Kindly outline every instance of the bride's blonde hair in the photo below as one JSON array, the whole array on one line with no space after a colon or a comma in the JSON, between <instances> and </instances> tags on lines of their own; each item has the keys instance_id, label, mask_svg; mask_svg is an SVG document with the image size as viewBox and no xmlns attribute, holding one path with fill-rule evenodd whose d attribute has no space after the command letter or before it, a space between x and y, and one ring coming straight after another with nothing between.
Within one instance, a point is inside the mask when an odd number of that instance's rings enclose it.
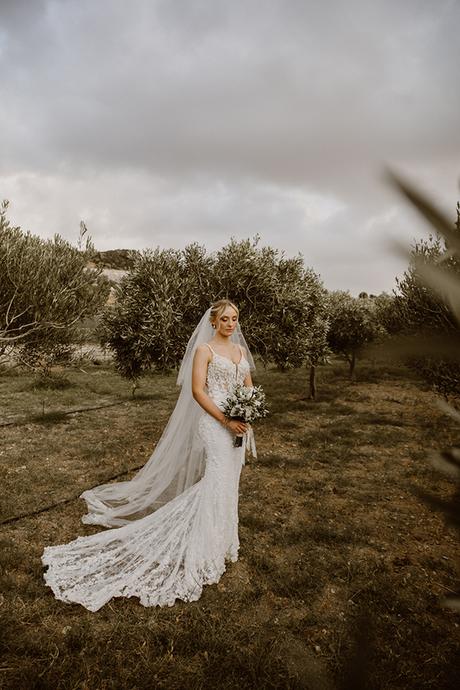
<instances>
[{"instance_id":1,"label":"bride's blonde hair","mask_svg":"<svg viewBox=\"0 0 460 690\"><path fill-rule=\"evenodd\" d=\"M222 299L215 302L211 305L210 320L211 324L215 324L217 320L221 317L227 307L233 308L239 317L239 309L234 303L227 299Z\"/></svg>"}]
</instances>

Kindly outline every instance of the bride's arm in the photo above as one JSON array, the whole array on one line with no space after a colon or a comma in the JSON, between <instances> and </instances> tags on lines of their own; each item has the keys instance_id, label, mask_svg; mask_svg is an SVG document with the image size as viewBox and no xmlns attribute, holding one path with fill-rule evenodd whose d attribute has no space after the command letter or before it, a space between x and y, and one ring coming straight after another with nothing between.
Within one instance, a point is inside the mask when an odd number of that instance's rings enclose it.
<instances>
[{"instance_id":1,"label":"bride's arm","mask_svg":"<svg viewBox=\"0 0 460 690\"><path fill-rule=\"evenodd\" d=\"M254 386L251 375L250 371L249 370L244 380L244 385L248 387L252 387ZM247 352L245 348L242 348L245 357L247 360Z\"/></svg>"},{"instance_id":2,"label":"bride's arm","mask_svg":"<svg viewBox=\"0 0 460 690\"><path fill-rule=\"evenodd\" d=\"M223 413L211 399L205 391L208 364L211 358L211 354L209 350L206 346L199 346L195 352L192 369L192 393L194 398L206 412L222 423L226 422L226 418Z\"/></svg>"},{"instance_id":3,"label":"bride's arm","mask_svg":"<svg viewBox=\"0 0 460 690\"><path fill-rule=\"evenodd\" d=\"M201 345L196 349L193 361L192 374L192 393L194 398L202 408L218 421L225 425L235 433L244 433L248 427L245 423L234 420L230 421L212 400L205 391L208 364L211 358L211 353L205 345Z\"/></svg>"},{"instance_id":4,"label":"bride's arm","mask_svg":"<svg viewBox=\"0 0 460 690\"><path fill-rule=\"evenodd\" d=\"M254 385L252 381L251 374L250 375L249 371L244 380L244 385L248 387L253 387Z\"/></svg>"}]
</instances>

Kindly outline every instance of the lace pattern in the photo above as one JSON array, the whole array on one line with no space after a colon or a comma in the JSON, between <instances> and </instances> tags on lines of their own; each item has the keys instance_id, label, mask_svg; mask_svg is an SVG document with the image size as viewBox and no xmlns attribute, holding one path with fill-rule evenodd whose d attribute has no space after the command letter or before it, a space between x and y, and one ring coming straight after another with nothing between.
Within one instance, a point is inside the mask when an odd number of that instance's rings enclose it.
<instances>
[{"instance_id":1,"label":"lace pattern","mask_svg":"<svg viewBox=\"0 0 460 690\"><path fill-rule=\"evenodd\" d=\"M213 351L213 355L212 360L208 363L207 385L209 396L220 402L226 398L232 386L236 383L242 384L249 371L249 364L246 359L242 358L240 362L236 364L228 358Z\"/></svg>"}]
</instances>

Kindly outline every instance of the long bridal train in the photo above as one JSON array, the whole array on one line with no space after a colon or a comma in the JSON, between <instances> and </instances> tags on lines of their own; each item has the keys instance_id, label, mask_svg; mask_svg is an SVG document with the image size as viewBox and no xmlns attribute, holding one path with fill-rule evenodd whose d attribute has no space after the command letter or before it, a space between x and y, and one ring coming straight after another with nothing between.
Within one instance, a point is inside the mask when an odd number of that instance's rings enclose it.
<instances>
[{"instance_id":1,"label":"long bridal train","mask_svg":"<svg viewBox=\"0 0 460 690\"><path fill-rule=\"evenodd\" d=\"M226 561L237 561L239 548L238 527L238 495L240 474L244 458L246 442L239 449L233 446L233 435L216 420L202 410L196 430L204 446L205 464L204 476L149 515L115 528L77 539L67 544L45 547L41 562L49 568L44 574L45 580L59 600L81 604L91 611L96 611L113 597L138 597L144 606L172 606L176 599L191 601L199 599L204 585L218 582L226 568ZM242 383L250 368L249 362L243 358L238 366L225 357L214 353L208 366L207 383L208 394L221 409L230 388L235 382Z\"/></svg>"}]
</instances>

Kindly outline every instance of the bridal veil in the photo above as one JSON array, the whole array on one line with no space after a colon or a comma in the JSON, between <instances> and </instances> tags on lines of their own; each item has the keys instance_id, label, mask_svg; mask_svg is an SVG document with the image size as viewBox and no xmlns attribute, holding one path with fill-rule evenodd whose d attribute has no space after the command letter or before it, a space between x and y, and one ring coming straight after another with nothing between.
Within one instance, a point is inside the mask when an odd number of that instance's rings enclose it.
<instances>
[{"instance_id":1,"label":"bridal veil","mask_svg":"<svg viewBox=\"0 0 460 690\"><path fill-rule=\"evenodd\" d=\"M150 514L198 481L204 475L204 446L197 432L199 418L203 410L194 399L192 393L192 369L194 353L199 345L209 341L214 336L210 320L211 309L209 308L199 322L189 341L178 373L177 382L181 389L176 405L166 426L149 460L131 480L100 485L81 494L88 506L88 513L82 517L82 522L89 524L97 524L109 527L118 527ZM238 322L238 324L230 340L245 347L251 370L256 368Z\"/></svg>"}]
</instances>

